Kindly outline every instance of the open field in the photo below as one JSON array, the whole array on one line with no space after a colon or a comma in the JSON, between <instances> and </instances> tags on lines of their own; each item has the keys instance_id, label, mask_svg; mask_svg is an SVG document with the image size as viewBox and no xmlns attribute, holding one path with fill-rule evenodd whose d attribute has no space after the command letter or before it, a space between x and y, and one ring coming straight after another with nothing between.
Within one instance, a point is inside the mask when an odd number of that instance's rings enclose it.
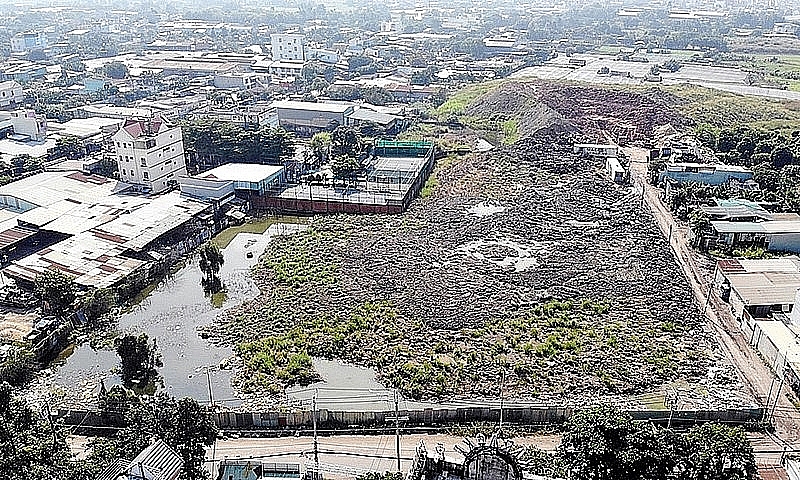
<instances>
[{"instance_id":1,"label":"open field","mask_svg":"<svg viewBox=\"0 0 800 480\"><path fill-rule=\"evenodd\" d=\"M280 239L270 246L253 273L263 294L218 321L209 333L216 341L237 346L240 358L238 385L249 392L272 392L277 402L284 386L316 379L309 357L335 358L377 369L380 380L411 397L423 399L497 397L502 376L506 395L521 399L579 402L610 396L662 391L667 384L687 385L700 404L735 404L741 385L693 303L691 292L651 215L634 189L615 185L599 175L603 164L572 154L572 141L598 140L598 126L620 121L635 123L643 135L667 121L679 127L693 123L671 107L681 99L652 88L639 92L574 85L510 82L479 95L463 107L464 115L484 116L501 111L507 119L518 119L519 141L493 152L454 159L436 169L434 185L403 215L315 217L306 233Z\"/></svg>"}]
</instances>

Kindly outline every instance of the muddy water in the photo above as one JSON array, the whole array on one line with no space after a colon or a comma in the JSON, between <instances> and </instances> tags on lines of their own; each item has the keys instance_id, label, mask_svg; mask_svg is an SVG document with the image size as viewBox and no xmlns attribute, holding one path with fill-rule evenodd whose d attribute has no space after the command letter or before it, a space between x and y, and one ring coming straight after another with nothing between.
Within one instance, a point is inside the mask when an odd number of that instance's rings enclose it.
<instances>
[{"instance_id":1,"label":"muddy water","mask_svg":"<svg viewBox=\"0 0 800 480\"><path fill-rule=\"evenodd\" d=\"M119 318L118 328L121 332L138 334L145 333L156 340L165 366L159 370L164 390L175 396L188 396L208 402L210 382L214 399L232 407L237 403L231 383L231 371L224 367L232 354L231 349L215 347L197 334L197 327L211 323L221 310L237 305L257 295L258 289L248 273L273 236L292 233L306 227L298 224L274 224L263 234L239 233L223 251L225 262L219 273L228 293L222 297L213 298L205 295L201 286L201 275L197 256L189 259L184 267L168 278L161 281L147 297ZM119 382L119 378L114 371L118 364L118 358L111 347L95 350L87 342L78 346L53 367L50 374L41 379L39 387L49 389L67 405L83 405L96 399L101 380L108 386ZM251 258L246 257L248 252L254 253Z\"/></svg>"}]
</instances>

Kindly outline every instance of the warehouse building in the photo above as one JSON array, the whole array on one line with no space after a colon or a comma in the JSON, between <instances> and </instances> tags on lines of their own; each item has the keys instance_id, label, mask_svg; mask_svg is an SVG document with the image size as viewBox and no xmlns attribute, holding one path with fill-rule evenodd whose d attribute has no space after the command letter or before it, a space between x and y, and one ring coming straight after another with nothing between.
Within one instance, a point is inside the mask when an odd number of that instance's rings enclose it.
<instances>
[{"instance_id":1,"label":"warehouse building","mask_svg":"<svg viewBox=\"0 0 800 480\"><path fill-rule=\"evenodd\" d=\"M749 317L759 319L768 318L777 313L787 314L793 310L795 300L800 284L800 259L796 256L761 260L727 259L718 261L714 281L722 299L729 303L732 311L737 319Z\"/></svg>"},{"instance_id":2,"label":"warehouse building","mask_svg":"<svg viewBox=\"0 0 800 480\"><path fill-rule=\"evenodd\" d=\"M278 101L271 104L271 115L273 123L287 130L293 131L299 134L309 136L321 131L332 130L338 126L347 124L347 117L354 112L355 106L347 104L319 103L291 101Z\"/></svg>"}]
</instances>

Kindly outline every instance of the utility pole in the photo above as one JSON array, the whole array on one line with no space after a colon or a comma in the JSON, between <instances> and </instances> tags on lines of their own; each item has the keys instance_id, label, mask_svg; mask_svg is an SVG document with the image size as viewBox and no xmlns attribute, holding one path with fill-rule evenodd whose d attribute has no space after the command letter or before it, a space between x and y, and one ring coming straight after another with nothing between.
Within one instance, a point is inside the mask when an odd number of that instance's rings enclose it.
<instances>
[{"instance_id":1,"label":"utility pole","mask_svg":"<svg viewBox=\"0 0 800 480\"><path fill-rule=\"evenodd\" d=\"M499 427L499 431L502 432L503 425L504 397L504 393L505 371L505 367L501 371L501 375L500 398L500 406Z\"/></svg>"},{"instance_id":2,"label":"utility pole","mask_svg":"<svg viewBox=\"0 0 800 480\"><path fill-rule=\"evenodd\" d=\"M785 378L786 371L786 359L784 359L784 363L781 372L781 376L779 385L776 393L776 397L774 401L772 410L770 416L770 417L774 423L774 416L780 396L784 382Z\"/></svg>"},{"instance_id":3,"label":"utility pole","mask_svg":"<svg viewBox=\"0 0 800 480\"><path fill-rule=\"evenodd\" d=\"M707 297L704 306L703 312L703 316L705 316L707 309L707 308L709 304L713 289L713 284L714 280L712 279L710 282Z\"/></svg>"},{"instance_id":4,"label":"utility pole","mask_svg":"<svg viewBox=\"0 0 800 480\"><path fill-rule=\"evenodd\" d=\"M319 475L319 465L318 448L317 425L317 398L318 390L315 388L315 392L312 398L312 407L313 411L312 415L313 429L313 445L314 461L316 470L315 475Z\"/></svg>"},{"instance_id":5,"label":"utility pole","mask_svg":"<svg viewBox=\"0 0 800 480\"><path fill-rule=\"evenodd\" d=\"M57 445L58 445L56 432L54 424L52 417L50 406L49 399L45 400L47 418L51 430L53 442L53 451L57 450Z\"/></svg>"},{"instance_id":6,"label":"utility pole","mask_svg":"<svg viewBox=\"0 0 800 480\"><path fill-rule=\"evenodd\" d=\"M399 413L399 398L397 390L395 388L394 394L395 416L395 422L396 444L397 468L397 473L401 472L401 467L400 444L400 433L399 420L400 422Z\"/></svg>"},{"instance_id":7,"label":"utility pole","mask_svg":"<svg viewBox=\"0 0 800 480\"><path fill-rule=\"evenodd\" d=\"M208 391L209 395L209 399L212 410L213 411L215 406L213 398L213 395L211 379L210 374L210 367L208 366L206 367L207 381Z\"/></svg>"},{"instance_id":8,"label":"utility pole","mask_svg":"<svg viewBox=\"0 0 800 480\"><path fill-rule=\"evenodd\" d=\"M670 222L669 227L668 242L670 245L671 247L671 240L673 228L673 224L671 223Z\"/></svg>"}]
</instances>

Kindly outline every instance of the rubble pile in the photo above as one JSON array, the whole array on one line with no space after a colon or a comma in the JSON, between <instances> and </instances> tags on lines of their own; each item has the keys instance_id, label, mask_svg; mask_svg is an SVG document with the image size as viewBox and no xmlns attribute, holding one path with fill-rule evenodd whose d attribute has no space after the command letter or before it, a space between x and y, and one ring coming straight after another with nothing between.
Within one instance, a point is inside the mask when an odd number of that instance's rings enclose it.
<instances>
[{"instance_id":1,"label":"rubble pile","mask_svg":"<svg viewBox=\"0 0 800 480\"><path fill-rule=\"evenodd\" d=\"M572 154L572 135L557 124L494 152L467 156L437 170L438 184L430 197L417 200L404 215L339 215L314 218L311 227L315 241L290 235L272 243L254 274L263 294L218 321L210 335L219 343L234 344L285 332L298 325L326 324L350 317L360 305L380 301L394 309L391 321L377 322L320 349L318 340L309 335L309 351L376 368L381 381L417 398L461 398L496 395L502 370L508 396L549 401L576 401L599 396L651 392L678 379L700 383L709 389L708 369L721 358L712 335L704 326L688 285L651 216L632 188L616 185L601 176L602 163ZM297 274L287 284L284 266L276 274L275 257ZM726 388L739 389L734 378L718 376L716 382ZM476 206L488 203L496 207L491 214L473 215ZM555 305L554 314L541 314L542 305Z\"/></svg>"}]
</instances>

